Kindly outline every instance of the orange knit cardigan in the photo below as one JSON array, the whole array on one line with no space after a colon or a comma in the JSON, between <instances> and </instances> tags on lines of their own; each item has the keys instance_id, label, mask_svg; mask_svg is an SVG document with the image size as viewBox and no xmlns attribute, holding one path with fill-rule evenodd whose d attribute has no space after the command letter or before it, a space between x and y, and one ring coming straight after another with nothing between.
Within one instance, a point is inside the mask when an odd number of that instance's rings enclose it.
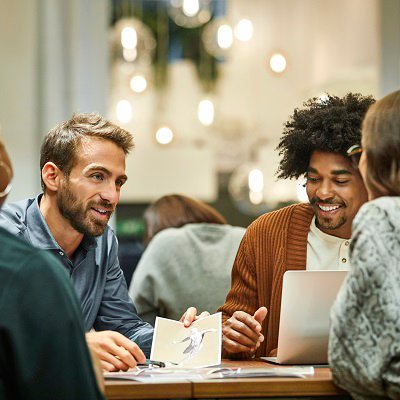
<instances>
[{"instance_id":1,"label":"orange knit cardigan","mask_svg":"<svg viewBox=\"0 0 400 400\"><path fill-rule=\"evenodd\" d=\"M271 351L277 348L280 314L283 273L288 270L302 270L306 269L307 238L311 222L314 214L309 204L296 204L261 216L250 225L241 243L233 266L231 280L231 288L226 298L225 304L218 309L222 312L223 323L237 310L242 310L252 315L260 306L266 306L269 311L263 325L264 341L256 352L256 357L269 355ZM236 354L234 358L248 358L251 354Z\"/></svg>"}]
</instances>

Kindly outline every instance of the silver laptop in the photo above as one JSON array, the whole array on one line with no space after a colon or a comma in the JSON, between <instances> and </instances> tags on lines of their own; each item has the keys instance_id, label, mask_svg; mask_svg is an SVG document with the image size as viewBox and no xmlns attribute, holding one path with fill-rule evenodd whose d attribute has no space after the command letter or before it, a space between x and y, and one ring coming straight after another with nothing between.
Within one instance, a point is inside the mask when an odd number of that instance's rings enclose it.
<instances>
[{"instance_id":1,"label":"silver laptop","mask_svg":"<svg viewBox=\"0 0 400 400\"><path fill-rule=\"evenodd\" d=\"M327 353L329 329L329 317L331 308L341 285L347 273L346 271L288 271L284 273L283 282L280 321L278 343L277 357L261 357L267 361L280 364L327 364Z\"/></svg>"}]
</instances>

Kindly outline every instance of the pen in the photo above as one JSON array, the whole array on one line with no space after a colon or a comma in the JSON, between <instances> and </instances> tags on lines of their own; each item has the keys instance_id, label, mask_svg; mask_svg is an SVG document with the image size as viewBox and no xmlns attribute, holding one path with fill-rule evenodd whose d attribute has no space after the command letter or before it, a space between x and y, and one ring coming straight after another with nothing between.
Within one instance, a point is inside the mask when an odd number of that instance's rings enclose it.
<instances>
[{"instance_id":1,"label":"pen","mask_svg":"<svg viewBox=\"0 0 400 400\"><path fill-rule=\"evenodd\" d=\"M159 368L165 367L165 363L160 361L156 361L148 359L147 358L145 363L138 363L137 366L141 366L156 367L161 367Z\"/></svg>"}]
</instances>

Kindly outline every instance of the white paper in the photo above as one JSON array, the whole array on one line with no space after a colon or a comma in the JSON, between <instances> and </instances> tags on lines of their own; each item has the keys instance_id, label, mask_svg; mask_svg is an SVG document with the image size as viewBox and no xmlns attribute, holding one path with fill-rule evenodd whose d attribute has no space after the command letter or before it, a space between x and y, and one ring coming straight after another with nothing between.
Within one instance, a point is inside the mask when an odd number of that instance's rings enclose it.
<instances>
[{"instance_id":1,"label":"white paper","mask_svg":"<svg viewBox=\"0 0 400 400\"><path fill-rule=\"evenodd\" d=\"M105 372L103 376L107 379L116 379L133 380L143 382L167 382L198 381L212 379L256 378L277 377L291 377L304 378L307 376L314 375L314 367L275 367L253 368L231 368L227 367L205 368L174 368L155 368L137 369L126 372Z\"/></svg>"},{"instance_id":2,"label":"white paper","mask_svg":"<svg viewBox=\"0 0 400 400\"><path fill-rule=\"evenodd\" d=\"M210 316L195 321L192 325L186 328L183 323L173 320L157 317L155 324L155 328L150 359L170 363L174 366L184 368L190 367L195 368L212 366L221 364L221 343L222 339L221 324L221 313L217 313Z\"/></svg>"}]
</instances>

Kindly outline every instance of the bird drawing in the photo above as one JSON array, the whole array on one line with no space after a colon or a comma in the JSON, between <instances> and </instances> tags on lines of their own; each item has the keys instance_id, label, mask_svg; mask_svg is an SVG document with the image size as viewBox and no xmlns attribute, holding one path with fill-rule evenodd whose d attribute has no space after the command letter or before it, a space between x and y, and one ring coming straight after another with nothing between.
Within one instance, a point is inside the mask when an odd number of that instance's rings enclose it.
<instances>
[{"instance_id":1,"label":"bird drawing","mask_svg":"<svg viewBox=\"0 0 400 400\"><path fill-rule=\"evenodd\" d=\"M188 346L184 349L183 353L184 357L181 361L182 363L191 359L200 351L202 347L205 334L213 332L217 332L217 329L207 329L200 331L196 328L192 328L190 335L183 339L179 341L173 341L172 344L177 344L190 341L189 342Z\"/></svg>"}]
</instances>

